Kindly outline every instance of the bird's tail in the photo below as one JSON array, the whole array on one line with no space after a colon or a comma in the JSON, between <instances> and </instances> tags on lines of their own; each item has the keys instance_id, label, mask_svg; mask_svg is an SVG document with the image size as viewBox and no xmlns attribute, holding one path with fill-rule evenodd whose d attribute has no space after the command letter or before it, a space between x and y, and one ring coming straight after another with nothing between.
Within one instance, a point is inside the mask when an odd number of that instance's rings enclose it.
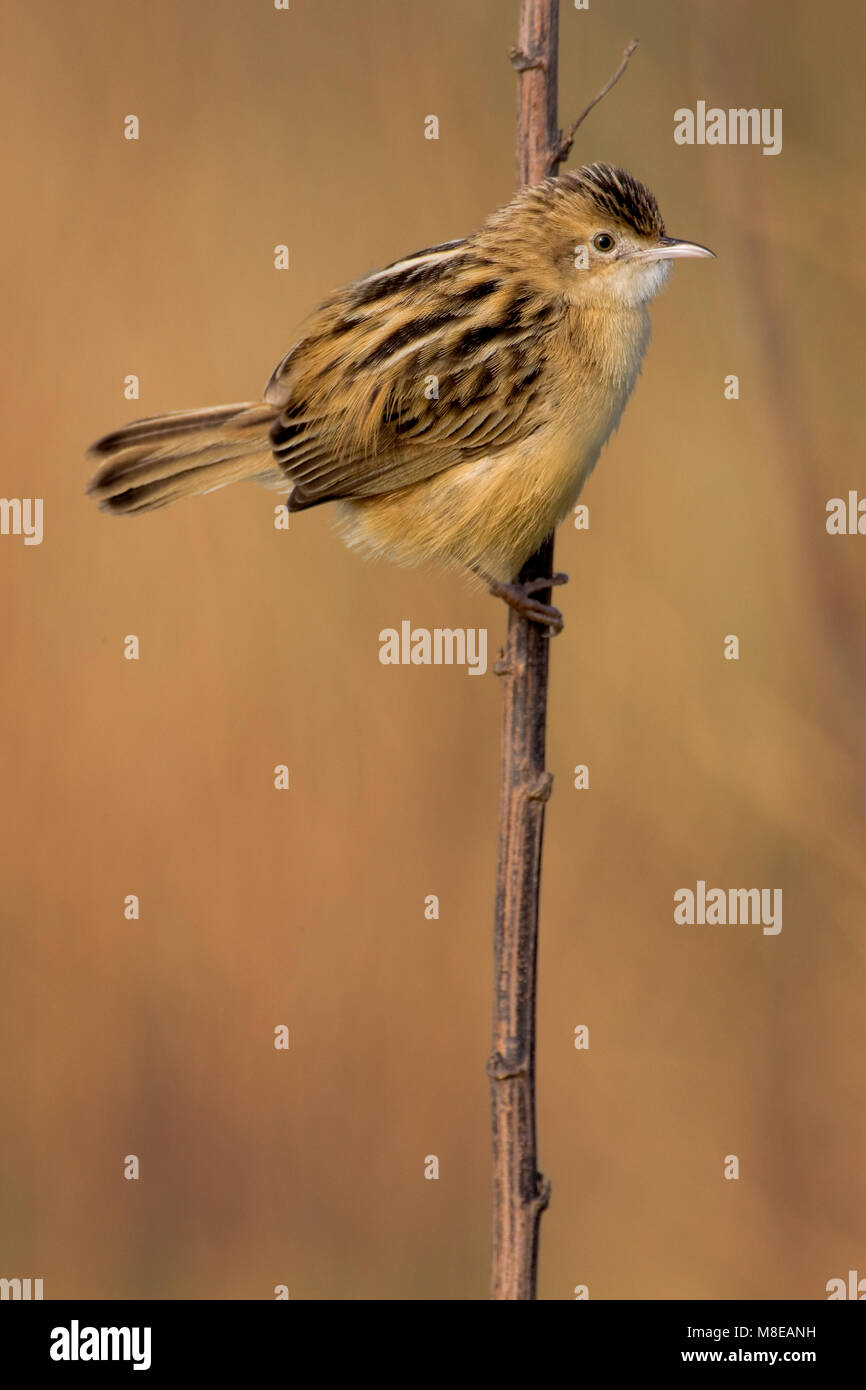
<instances>
[{"instance_id":1,"label":"bird's tail","mask_svg":"<svg viewBox=\"0 0 866 1390\"><path fill-rule=\"evenodd\" d=\"M105 511L130 513L155 509L182 497L206 493L236 481L253 479L269 486L287 485L287 478L272 457L269 432L278 412L265 402L250 402L205 409L186 411L132 422L95 442L87 453L101 463L87 490Z\"/></svg>"}]
</instances>

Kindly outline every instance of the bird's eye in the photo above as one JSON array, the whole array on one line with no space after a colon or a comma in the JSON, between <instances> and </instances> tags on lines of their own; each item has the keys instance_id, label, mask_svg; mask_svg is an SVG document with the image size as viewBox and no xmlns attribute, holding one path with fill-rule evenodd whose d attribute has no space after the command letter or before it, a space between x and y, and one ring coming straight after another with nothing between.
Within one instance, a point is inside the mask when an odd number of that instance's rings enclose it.
<instances>
[{"instance_id":1,"label":"bird's eye","mask_svg":"<svg viewBox=\"0 0 866 1390\"><path fill-rule=\"evenodd\" d=\"M594 236L592 243L595 249L601 252L609 252L614 246L615 242L613 236L606 232L600 232Z\"/></svg>"}]
</instances>

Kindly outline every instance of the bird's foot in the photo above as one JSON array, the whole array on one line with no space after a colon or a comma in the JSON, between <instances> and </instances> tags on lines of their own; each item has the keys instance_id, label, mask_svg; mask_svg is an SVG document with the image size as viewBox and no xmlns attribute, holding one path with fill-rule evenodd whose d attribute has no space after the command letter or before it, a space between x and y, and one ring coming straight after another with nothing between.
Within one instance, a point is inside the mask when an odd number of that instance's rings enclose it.
<instances>
[{"instance_id":1,"label":"bird's foot","mask_svg":"<svg viewBox=\"0 0 866 1390\"><path fill-rule=\"evenodd\" d=\"M507 583L492 579L489 584L489 592L494 596L500 598L522 617L546 627L550 636L554 635L562 631L564 624L562 613L554 606L543 602L533 597L534 593L568 582L568 575L558 572L552 576L538 578L522 583L516 581Z\"/></svg>"}]
</instances>

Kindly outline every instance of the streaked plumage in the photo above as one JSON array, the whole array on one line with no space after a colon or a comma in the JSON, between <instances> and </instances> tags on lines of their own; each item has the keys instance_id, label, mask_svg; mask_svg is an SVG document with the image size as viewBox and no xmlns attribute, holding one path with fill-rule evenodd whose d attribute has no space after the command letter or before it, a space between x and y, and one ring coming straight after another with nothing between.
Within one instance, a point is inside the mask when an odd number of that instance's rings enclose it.
<instances>
[{"instance_id":1,"label":"streaked plumage","mask_svg":"<svg viewBox=\"0 0 866 1390\"><path fill-rule=\"evenodd\" d=\"M491 578L508 580L573 504L631 393L649 337L648 302L667 272L663 223L653 195L626 172L595 164L522 192L472 236L417 252L334 293L313 313L302 336L271 375L262 401L135 422L100 440L92 449L102 464L89 489L107 511L147 511L190 493L207 491L243 477L291 489L289 507L296 512L331 500L340 504L342 531L351 546L404 563L435 559L476 569ZM615 240L615 249L603 255L588 244L600 227ZM588 268L574 265L578 244L589 250Z\"/></svg>"}]
</instances>

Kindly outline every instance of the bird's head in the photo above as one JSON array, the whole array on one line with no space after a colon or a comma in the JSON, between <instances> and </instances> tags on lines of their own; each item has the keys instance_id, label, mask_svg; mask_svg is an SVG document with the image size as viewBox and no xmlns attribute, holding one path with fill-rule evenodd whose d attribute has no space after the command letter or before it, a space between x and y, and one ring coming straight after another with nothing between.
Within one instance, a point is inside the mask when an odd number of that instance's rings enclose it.
<instances>
[{"instance_id":1,"label":"bird's head","mask_svg":"<svg viewBox=\"0 0 866 1390\"><path fill-rule=\"evenodd\" d=\"M491 218L485 229L524 257L523 272L531 269L547 290L565 295L574 305L632 309L650 300L663 285L674 259L689 257L712 257L715 253L700 245L667 236L654 194L625 171L606 164L595 163L522 191L509 205Z\"/></svg>"}]
</instances>

